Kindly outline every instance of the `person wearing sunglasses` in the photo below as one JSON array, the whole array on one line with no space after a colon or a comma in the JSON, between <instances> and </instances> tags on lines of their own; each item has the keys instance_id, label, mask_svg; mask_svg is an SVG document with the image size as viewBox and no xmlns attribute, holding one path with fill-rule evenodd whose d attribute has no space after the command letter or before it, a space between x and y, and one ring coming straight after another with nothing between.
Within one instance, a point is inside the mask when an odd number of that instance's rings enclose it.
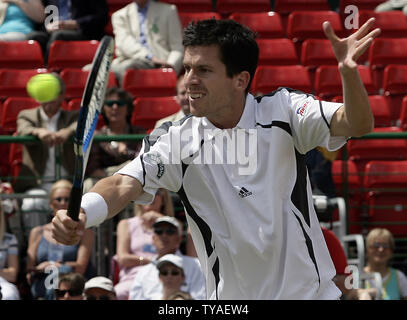
<instances>
[{"instance_id":1,"label":"person wearing sunglasses","mask_svg":"<svg viewBox=\"0 0 407 320\"><path fill-rule=\"evenodd\" d=\"M82 274L77 273L73 272L70 272L59 277L59 281L58 288L54 290L55 298L57 300L83 300L84 298L83 293L85 284L85 280Z\"/></svg>"},{"instance_id":2,"label":"person wearing sunglasses","mask_svg":"<svg viewBox=\"0 0 407 320\"><path fill-rule=\"evenodd\" d=\"M86 282L84 291L86 300L117 300L116 293L114 289L112 280L102 276L98 276L91 279Z\"/></svg>"},{"instance_id":3,"label":"person wearing sunglasses","mask_svg":"<svg viewBox=\"0 0 407 320\"><path fill-rule=\"evenodd\" d=\"M176 256L178 261L182 261L181 265L184 273L184 278L179 289L189 293L194 299L198 300L205 299L206 292L204 276L202 272L201 267L197 258L183 255L179 249L182 239L182 226L176 218L168 216L164 216L157 219L153 225L154 230L153 241L157 254L152 262L140 268L133 281L130 291L129 300L161 300L163 297L163 284L160 278L159 271L156 264L166 255Z\"/></svg>"},{"instance_id":4,"label":"person wearing sunglasses","mask_svg":"<svg viewBox=\"0 0 407 320\"><path fill-rule=\"evenodd\" d=\"M388 229L382 228L373 228L368 234L366 238L366 245L367 263L364 269L365 273L379 272L383 282L382 295L381 299L386 300L398 300L407 299L407 277L402 271L391 267L391 261L395 248L395 243L393 235ZM374 289L374 284L370 279L366 284L366 288L369 293L375 297Z\"/></svg>"},{"instance_id":5,"label":"person wearing sunglasses","mask_svg":"<svg viewBox=\"0 0 407 320\"><path fill-rule=\"evenodd\" d=\"M163 290L162 293L162 300L168 300L175 294L181 291L182 292L181 288L185 281L185 276L182 263L182 258L176 255L172 254L167 254L157 260L157 268L159 272L159 279L162 285Z\"/></svg>"},{"instance_id":6,"label":"person wearing sunglasses","mask_svg":"<svg viewBox=\"0 0 407 320\"><path fill-rule=\"evenodd\" d=\"M84 183L84 192L90 189L97 180L104 177L109 176L128 163L138 155L142 144L141 140L133 140L129 141L112 141L93 143L91 149L91 157L89 157L85 175L89 177ZM126 91L120 88L112 87L107 90L104 105L102 110L102 114L104 125L94 134L105 135L140 134L145 134L146 130L144 128L137 126L131 124L131 118L133 110L133 97Z\"/></svg>"},{"instance_id":7,"label":"person wearing sunglasses","mask_svg":"<svg viewBox=\"0 0 407 320\"><path fill-rule=\"evenodd\" d=\"M44 298L50 300L54 299L54 292L53 288L46 288L45 283L47 277L50 272L46 273L47 268L53 265L57 267L59 274L74 272L84 275L88 277L92 276L92 271L93 267L90 263L90 258L94 237L94 232L90 229L85 231L80 242L72 246L68 246L57 243L51 236L51 222L47 224L35 227L31 230L28 243L27 256L27 272L26 276L28 283L31 287L31 294L34 299ZM52 214L52 218L58 210L67 208L72 185L70 181L62 179L54 183L49 194L49 204Z\"/></svg>"}]
</instances>

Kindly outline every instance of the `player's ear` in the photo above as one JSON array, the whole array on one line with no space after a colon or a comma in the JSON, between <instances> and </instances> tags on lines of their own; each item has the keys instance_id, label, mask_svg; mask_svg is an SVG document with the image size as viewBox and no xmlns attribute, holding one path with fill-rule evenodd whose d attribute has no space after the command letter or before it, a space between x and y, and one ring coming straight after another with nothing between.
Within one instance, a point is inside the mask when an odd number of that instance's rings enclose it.
<instances>
[{"instance_id":1,"label":"player's ear","mask_svg":"<svg viewBox=\"0 0 407 320\"><path fill-rule=\"evenodd\" d=\"M240 90L245 91L250 81L250 75L248 71L243 71L235 75L234 79L235 87Z\"/></svg>"}]
</instances>

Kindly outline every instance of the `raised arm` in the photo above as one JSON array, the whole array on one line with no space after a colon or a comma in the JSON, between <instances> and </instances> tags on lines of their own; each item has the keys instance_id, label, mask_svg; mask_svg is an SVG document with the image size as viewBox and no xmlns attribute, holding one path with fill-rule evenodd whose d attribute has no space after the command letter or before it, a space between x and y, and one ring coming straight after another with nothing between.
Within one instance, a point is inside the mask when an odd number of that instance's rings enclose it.
<instances>
[{"instance_id":1,"label":"raised arm","mask_svg":"<svg viewBox=\"0 0 407 320\"><path fill-rule=\"evenodd\" d=\"M372 131L374 126L374 119L370 106L367 93L358 72L356 60L364 53L371 44L374 38L380 34L380 29L377 28L372 31L370 31L374 23L375 19L371 18L356 32L346 38L341 39L336 36L329 22L324 22L323 27L325 34L330 41L334 52L338 62L338 66L342 79L344 106L337 111L332 118L330 128L332 136L361 136Z\"/></svg>"},{"instance_id":2,"label":"raised arm","mask_svg":"<svg viewBox=\"0 0 407 320\"><path fill-rule=\"evenodd\" d=\"M89 193L94 193L95 203L91 205L85 210L81 209L78 223L67 216L67 210L59 210L56 214L52 221L52 236L59 242L68 245L72 245L78 243L84 232L86 221L92 215L101 215L107 219L111 218L125 208L129 202L138 198L142 193L142 185L137 179L123 175L117 174L98 181ZM103 208L107 206L107 216L100 210L91 208Z\"/></svg>"}]
</instances>

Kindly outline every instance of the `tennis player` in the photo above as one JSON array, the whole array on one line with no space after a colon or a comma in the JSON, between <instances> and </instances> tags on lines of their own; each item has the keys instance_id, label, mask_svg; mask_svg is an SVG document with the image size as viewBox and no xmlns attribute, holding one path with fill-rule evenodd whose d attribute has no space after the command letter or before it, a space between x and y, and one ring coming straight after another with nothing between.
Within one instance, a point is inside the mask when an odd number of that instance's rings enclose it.
<instances>
[{"instance_id":1,"label":"tennis player","mask_svg":"<svg viewBox=\"0 0 407 320\"><path fill-rule=\"evenodd\" d=\"M258 63L258 48L253 31L231 20L205 20L189 24L183 32L185 81L192 114L175 123L165 123L143 141L142 151L138 157L114 175L101 180L83 197L79 222L72 221L62 209L53 220L53 235L57 241L67 244L77 243L84 229L99 224L118 213L132 201L144 204L152 201L157 188L164 188L179 193L187 212L187 219L202 268L206 278L207 299L338 299L341 293L332 280L335 275L335 268L329 255L313 205L310 184L304 160L305 152L321 145L329 150L339 149L352 136L360 136L370 132L374 125L366 91L358 73L356 60L369 46L381 30L371 30L375 19L371 19L348 38L339 39L328 22L323 23L323 28L333 47L342 79L344 104L320 102L311 95L287 88L281 88L270 94L256 98L248 92Z\"/></svg>"}]
</instances>

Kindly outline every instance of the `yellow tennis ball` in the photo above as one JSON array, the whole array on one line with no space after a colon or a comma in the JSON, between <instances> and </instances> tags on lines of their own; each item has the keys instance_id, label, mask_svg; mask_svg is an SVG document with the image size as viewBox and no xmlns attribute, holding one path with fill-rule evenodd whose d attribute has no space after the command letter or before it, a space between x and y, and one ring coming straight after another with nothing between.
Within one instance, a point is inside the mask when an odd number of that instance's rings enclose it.
<instances>
[{"instance_id":1,"label":"yellow tennis ball","mask_svg":"<svg viewBox=\"0 0 407 320\"><path fill-rule=\"evenodd\" d=\"M59 95L61 91L61 86L59 81L56 76L48 73L43 74L39 74L31 77L27 84L26 88L29 95L37 101L43 103L49 102L55 100Z\"/></svg>"}]
</instances>

